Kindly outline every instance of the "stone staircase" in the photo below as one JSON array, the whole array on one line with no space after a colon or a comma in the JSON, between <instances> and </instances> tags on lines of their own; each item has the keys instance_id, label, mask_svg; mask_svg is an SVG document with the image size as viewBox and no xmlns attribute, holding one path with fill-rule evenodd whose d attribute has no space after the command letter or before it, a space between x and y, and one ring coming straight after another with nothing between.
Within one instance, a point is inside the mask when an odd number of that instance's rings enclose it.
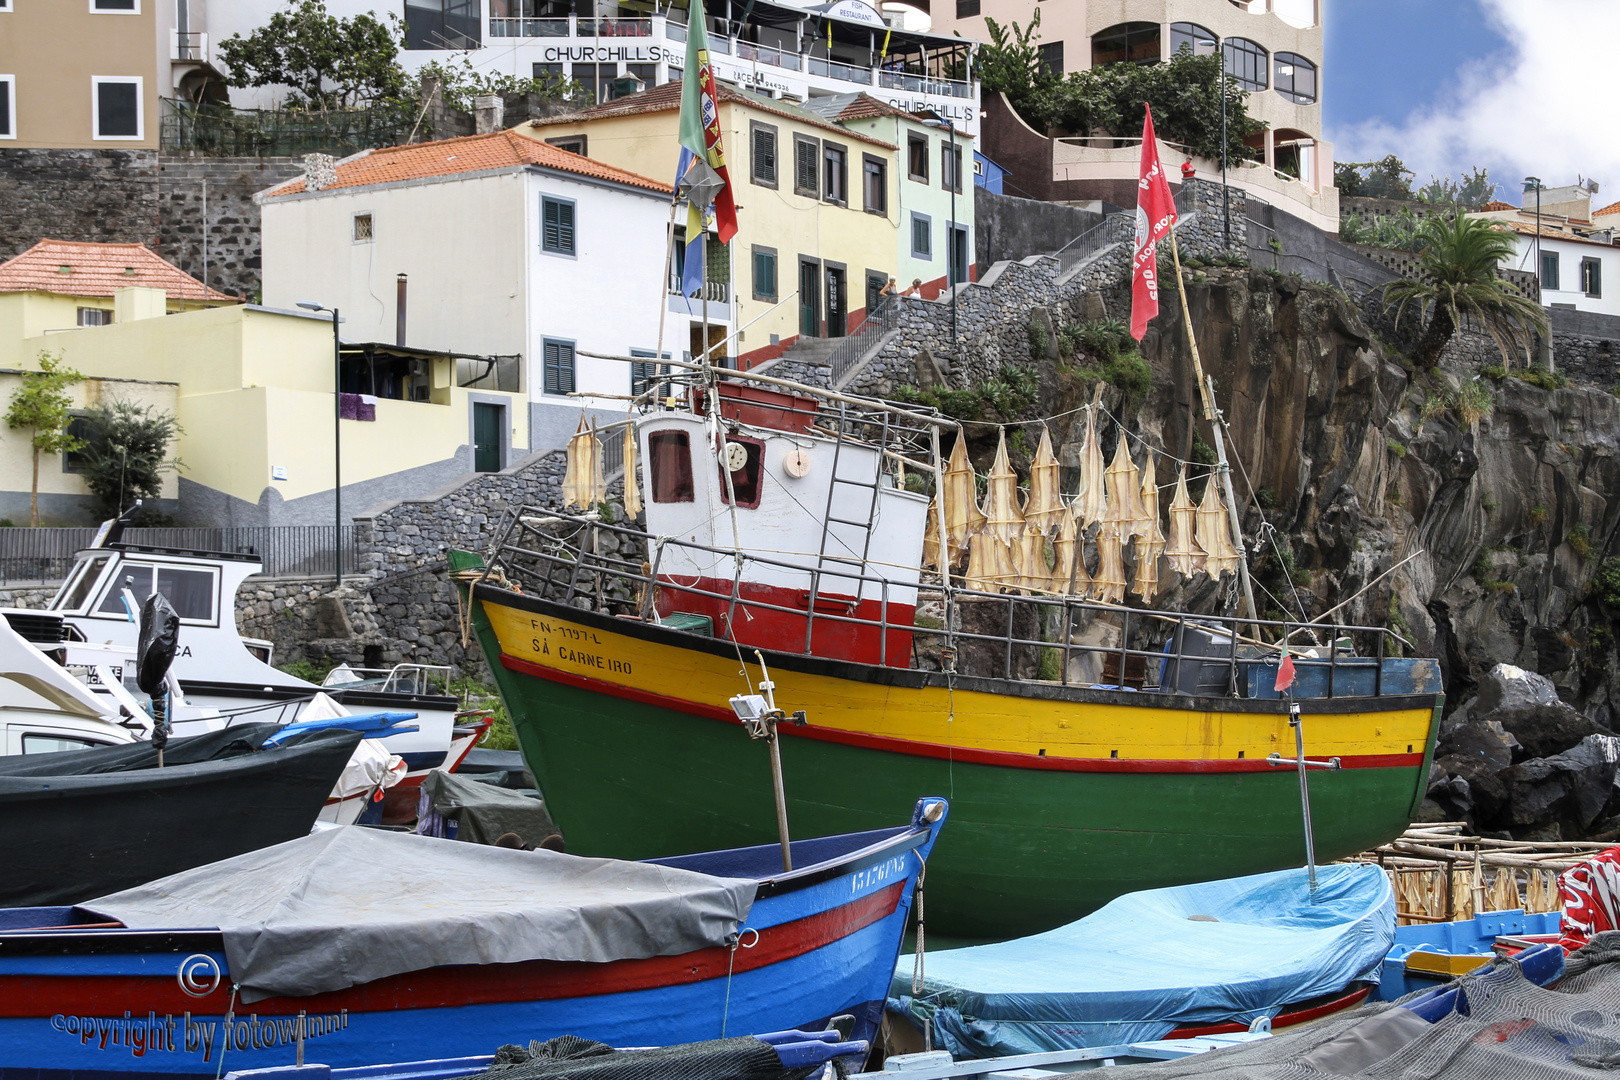
<instances>
[{"instance_id":1,"label":"stone staircase","mask_svg":"<svg viewBox=\"0 0 1620 1080\"><path fill-rule=\"evenodd\" d=\"M778 357L766 362L755 369L760 373L788 379L813 386L830 388L832 372L829 358L844 339L801 337Z\"/></svg>"}]
</instances>

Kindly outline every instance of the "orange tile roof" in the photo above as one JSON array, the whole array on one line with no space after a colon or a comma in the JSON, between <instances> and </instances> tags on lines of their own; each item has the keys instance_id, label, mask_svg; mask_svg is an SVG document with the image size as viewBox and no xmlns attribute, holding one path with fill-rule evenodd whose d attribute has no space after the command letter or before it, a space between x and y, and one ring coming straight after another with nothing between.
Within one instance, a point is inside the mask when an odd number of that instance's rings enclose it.
<instances>
[{"instance_id":1,"label":"orange tile roof","mask_svg":"<svg viewBox=\"0 0 1620 1080\"><path fill-rule=\"evenodd\" d=\"M1539 232L1543 238L1563 240L1570 242L1594 244L1601 246L1613 246L1610 242L1603 240L1594 240L1578 233L1568 232L1543 224ZM1510 229L1521 235L1534 237L1538 231L1533 221L1499 221L1499 227Z\"/></svg>"},{"instance_id":2,"label":"orange tile roof","mask_svg":"<svg viewBox=\"0 0 1620 1080\"><path fill-rule=\"evenodd\" d=\"M1592 212L1592 217L1595 218L1602 215L1608 215L1620 213L1620 202L1617 202Z\"/></svg>"},{"instance_id":3,"label":"orange tile roof","mask_svg":"<svg viewBox=\"0 0 1620 1080\"><path fill-rule=\"evenodd\" d=\"M321 191L532 165L550 168L663 193L671 193L671 185L584 157L509 131L498 132L373 150L338 163L336 183ZM305 179L299 178L269 190L264 197L271 198L305 192Z\"/></svg>"},{"instance_id":4,"label":"orange tile roof","mask_svg":"<svg viewBox=\"0 0 1620 1080\"><path fill-rule=\"evenodd\" d=\"M564 124L585 123L595 120L679 110L681 103L681 82L670 82L639 93L618 98L577 112L533 120L528 123L533 128ZM767 98L741 92L726 83L716 83L719 104L731 103L836 132L849 137L894 150L893 145L863 133L840 127L807 111L784 106Z\"/></svg>"},{"instance_id":5,"label":"orange tile roof","mask_svg":"<svg viewBox=\"0 0 1620 1080\"><path fill-rule=\"evenodd\" d=\"M840 120L870 119L886 116L893 116L909 119L915 119L910 114L876 98L865 92L860 92L855 98L839 115Z\"/></svg>"},{"instance_id":6,"label":"orange tile roof","mask_svg":"<svg viewBox=\"0 0 1620 1080\"><path fill-rule=\"evenodd\" d=\"M163 289L169 298L233 302L242 299L211 288L138 243L75 242L43 239L25 251L0 265L0 292L39 291L73 296L112 297L117 289L134 286Z\"/></svg>"},{"instance_id":7,"label":"orange tile roof","mask_svg":"<svg viewBox=\"0 0 1620 1080\"><path fill-rule=\"evenodd\" d=\"M1488 202L1481 207L1481 212L1515 211L1520 208L1509 203L1498 200L1493 200Z\"/></svg>"}]
</instances>

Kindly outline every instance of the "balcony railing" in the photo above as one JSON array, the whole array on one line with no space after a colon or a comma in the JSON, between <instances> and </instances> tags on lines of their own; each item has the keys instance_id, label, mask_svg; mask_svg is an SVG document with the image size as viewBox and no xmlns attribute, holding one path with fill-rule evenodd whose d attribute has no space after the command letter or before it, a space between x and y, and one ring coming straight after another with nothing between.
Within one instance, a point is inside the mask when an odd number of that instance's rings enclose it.
<instances>
[{"instance_id":1,"label":"balcony railing","mask_svg":"<svg viewBox=\"0 0 1620 1080\"><path fill-rule=\"evenodd\" d=\"M931 95L970 98L972 94L972 88L970 83L954 80L924 77L891 70L884 70L879 73L879 83L881 87Z\"/></svg>"},{"instance_id":2,"label":"balcony railing","mask_svg":"<svg viewBox=\"0 0 1620 1080\"><path fill-rule=\"evenodd\" d=\"M493 18L489 19L489 30L491 38L570 37L569 17L551 18Z\"/></svg>"},{"instance_id":3,"label":"balcony railing","mask_svg":"<svg viewBox=\"0 0 1620 1080\"><path fill-rule=\"evenodd\" d=\"M684 23L668 17L665 21L665 37L672 41L685 42L688 38L687 28Z\"/></svg>"},{"instance_id":4,"label":"balcony railing","mask_svg":"<svg viewBox=\"0 0 1620 1080\"><path fill-rule=\"evenodd\" d=\"M203 32L191 32L171 30L170 37L171 47L170 51L171 61L184 61L207 62L207 34Z\"/></svg>"},{"instance_id":5,"label":"balcony railing","mask_svg":"<svg viewBox=\"0 0 1620 1080\"><path fill-rule=\"evenodd\" d=\"M870 85L873 81L871 69L810 56L808 70L812 74Z\"/></svg>"},{"instance_id":6,"label":"balcony railing","mask_svg":"<svg viewBox=\"0 0 1620 1080\"><path fill-rule=\"evenodd\" d=\"M648 18L607 18L593 19L583 18L578 20L578 36L603 37L650 37L652 33L652 20Z\"/></svg>"},{"instance_id":7,"label":"balcony railing","mask_svg":"<svg viewBox=\"0 0 1620 1080\"><path fill-rule=\"evenodd\" d=\"M740 59L750 60L796 71L801 70L801 59L798 54L773 47L738 41L736 45L736 56Z\"/></svg>"},{"instance_id":8,"label":"balcony railing","mask_svg":"<svg viewBox=\"0 0 1620 1080\"><path fill-rule=\"evenodd\" d=\"M672 278L669 293L671 297L688 299L694 304L700 303L705 297L712 303L729 304L729 284L721 282L706 282L703 291L687 298L681 290L679 278Z\"/></svg>"}]
</instances>

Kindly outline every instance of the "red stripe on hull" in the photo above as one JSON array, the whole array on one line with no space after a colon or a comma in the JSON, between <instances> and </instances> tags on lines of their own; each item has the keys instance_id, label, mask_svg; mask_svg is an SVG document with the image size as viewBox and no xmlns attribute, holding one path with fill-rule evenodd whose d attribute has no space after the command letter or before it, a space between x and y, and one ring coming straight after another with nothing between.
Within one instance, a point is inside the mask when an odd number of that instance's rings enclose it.
<instances>
[{"instance_id":1,"label":"red stripe on hull","mask_svg":"<svg viewBox=\"0 0 1620 1080\"><path fill-rule=\"evenodd\" d=\"M1366 986L1335 999L1311 1008L1279 1014L1271 1023L1274 1030L1303 1024L1357 1006L1363 1002L1371 992L1372 986ZM1191 1038L1209 1035L1243 1032L1249 1030L1248 1025L1235 1022L1215 1025L1178 1027L1165 1037L1169 1039Z\"/></svg>"},{"instance_id":2,"label":"red stripe on hull","mask_svg":"<svg viewBox=\"0 0 1620 1080\"><path fill-rule=\"evenodd\" d=\"M1060 758L949 746L812 726L780 728L784 736L819 740L915 756L1044 771L1135 773L1272 773L1288 769L1287 765L1271 765L1264 759L1134 759ZM728 723L739 724L731 711L554 669L503 653L501 665L509 670L592 691ZM1346 756L1340 759L1343 769L1416 768L1423 764L1423 753Z\"/></svg>"},{"instance_id":3,"label":"red stripe on hull","mask_svg":"<svg viewBox=\"0 0 1620 1080\"><path fill-rule=\"evenodd\" d=\"M387 977L364 985L309 997L267 999L252 1004L253 1012L263 1015L291 1015L303 1011L329 1012L344 1009L357 1013L542 1000L559 1000L656 989L723 978L790 960L842 939L895 913L907 885L901 881L850 903L797 920L760 930L752 948L713 947L675 956L598 963L547 961L434 968ZM0 1018L42 1018L56 1014L117 1015L126 1009L135 1014L225 1012L228 984L199 1000L181 991L173 974L155 976L0 976Z\"/></svg>"}]
</instances>

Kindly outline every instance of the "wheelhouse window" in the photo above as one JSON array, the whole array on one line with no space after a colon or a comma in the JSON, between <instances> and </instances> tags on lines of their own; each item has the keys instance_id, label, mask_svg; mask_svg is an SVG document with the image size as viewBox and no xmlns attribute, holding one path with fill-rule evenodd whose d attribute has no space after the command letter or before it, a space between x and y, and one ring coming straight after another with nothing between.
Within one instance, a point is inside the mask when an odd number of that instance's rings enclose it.
<instances>
[{"instance_id":1,"label":"wheelhouse window","mask_svg":"<svg viewBox=\"0 0 1620 1080\"><path fill-rule=\"evenodd\" d=\"M1178 55L1184 46L1195 56L1214 55L1218 47L1218 39L1212 32L1200 25L1188 22L1171 23L1170 32L1170 50L1172 56Z\"/></svg>"},{"instance_id":2,"label":"wheelhouse window","mask_svg":"<svg viewBox=\"0 0 1620 1080\"><path fill-rule=\"evenodd\" d=\"M1313 62L1294 53L1280 52L1275 55L1275 89L1281 95L1298 104L1313 104L1317 99L1317 69Z\"/></svg>"},{"instance_id":3,"label":"wheelhouse window","mask_svg":"<svg viewBox=\"0 0 1620 1080\"><path fill-rule=\"evenodd\" d=\"M763 442L747 437L732 436L725 441L728 459L732 454L731 447L741 447L743 454L743 463L741 467L729 472L731 490L735 492L736 504L739 508L757 508L760 502L763 470ZM723 503L730 504L731 500L727 487L727 461L722 461L719 466L720 499Z\"/></svg>"},{"instance_id":4,"label":"wheelhouse window","mask_svg":"<svg viewBox=\"0 0 1620 1080\"><path fill-rule=\"evenodd\" d=\"M1143 65L1157 64L1161 58L1160 24L1151 22L1128 22L1109 27L1092 36L1092 67L1099 67L1127 61Z\"/></svg>"},{"instance_id":5,"label":"wheelhouse window","mask_svg":"<svg viewBox=\"0 0 1620 1080\"><path fill-rule=\"evenodd\" d=\"M77 566L49 606L49 610L55 610L72 612L81 610L88 602L111 556L100 555L86 559Z\"/></svg>"},{"instance_id":6,"label":"wheelhouse window","mask_svg":"<svg viewBox=\"0 0 1620 1080\"><path fill-rule=\"evenodd\" d=\"M77 751L95 748L111 744L100 740L33 733L24 733L22 737L22 754L34 754Z\"/></svg>"},{"instance_id":7,"label":"wheelhouse window","mask_svg":"<svg viewBox=\"0 0 1620 1080\"><path fill-rule=\"evenodd\" d=\"M155 592L165 596L183 622L213 623L216 576L215 571L148 564L126 563L116 570L105 596L96 610L96 614L128 617L121 593L128 586L138 604Z\"/></svg>"},{"instance_id":8,"label":"wheelhouse window","mask_svg":"<svg viewBox=\"0 0 1620 1080\"><path fill-rule=\"evenodd\" d=\"M1247 39L1232 37L1223 42L1223 63L1226 74L1247 90L1259 91L1267 89L1268 53L1263 47Z\"/></svg>"},{"instance_id":9,"label":"wheelhouse window","mask_svg":"<svg viewBox=\"0 0 1620 1080\"><path fill-rule=\"evenodd\" d=\"M683 431L650 432L648 439L648 458L653 502L661 503L693 502L695 498L689 435Z\"/></svg>"}]
</instances>

